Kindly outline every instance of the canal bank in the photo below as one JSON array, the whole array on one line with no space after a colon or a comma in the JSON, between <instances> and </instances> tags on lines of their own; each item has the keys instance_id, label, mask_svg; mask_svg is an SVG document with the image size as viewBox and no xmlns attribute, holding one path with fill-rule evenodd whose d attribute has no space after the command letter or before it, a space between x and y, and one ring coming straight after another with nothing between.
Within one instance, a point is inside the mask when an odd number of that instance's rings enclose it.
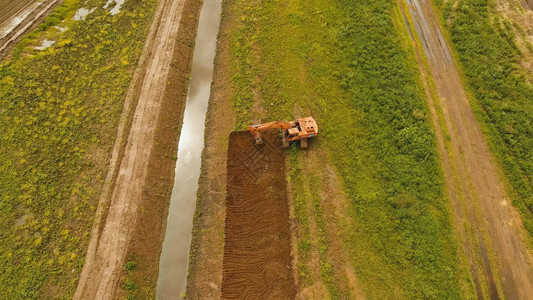
<instances>
[{"instance_id":1,"label":"canal bank","mask_svg":"<svg viewBox=\"0 0 533 300\"><path fill-rule=\"evenodd\" d=\"M201 159L204 143L205 119L210 95L210 91L213 74L216 43L220 20L221 0L205 0L200 15L191 72L189 88L179 142L174 182L168 216L166 233L160 258L157 299L173 299L185 293L186 287L188 263L197 191L201 165Z\"/></svg>"}]
</instances>

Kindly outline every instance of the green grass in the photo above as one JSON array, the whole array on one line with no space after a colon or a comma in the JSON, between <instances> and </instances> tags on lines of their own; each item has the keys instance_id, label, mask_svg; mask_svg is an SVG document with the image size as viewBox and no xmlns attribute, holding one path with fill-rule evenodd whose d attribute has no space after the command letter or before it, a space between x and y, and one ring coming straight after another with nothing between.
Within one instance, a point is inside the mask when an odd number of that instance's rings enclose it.
<instances>
[{"instance_id":1,"label":"green grass","mask_svg":"<svg viewBox=\"0 0 533 300\"><path fill-rule=\"evenodd\" d=\"M294 215L298 223L298 243L297 247L298 255L298 272L303 285L307 286L312 284L312 280L308 264L310 260L311 252L311 236L309 224L310 222L307 210L307 199L311 198L310 191L306 189L301 163L297 155L298 148L292 147L289 163L289 167L290 171L289 178L291 182L294 193L293 207Z\"/></svg>"},{"instance_id":2,"label":"green grass","mask_svg":"<svg viewBox=\"0 0 533 300\"><path fill-rule=\"evenodd\" d=\"M253 119L250 109L258 102L263 107L266 121L312 115L318 121L321 133L319 138L313 141L313 148L323 148L339 174L350 200L348 213L352 221L346 229L349 234L345 244L362 288L369 299L461 298L470 292L461 289L469 279L459 271L458 249L443 193L443 180L436 153L435 138L427 116L427 109L417 65L402 18L394 1L320 0L268 1L256 2L232 0L227 6L234 10L238 24L230 32L232 55L231 59L232 97L239 130ZM295 217L299 224L298 255L306 259L309 251L308 217L304 208L309 200L318 229L324 234L319 239L320 251L328 252L328 225L321 214L329 207L321 207L319 199L305 196L316 192L311 183L298 176L302 152L290 155L290 178L293 190ZM321 279L325 284L332 299L344 296L336 287L326 255L320 255ZM305 267L298 270L305 284L307 277Z\"/></svg>"},{"instance_id":3,"label":"green grass","mask_svg":"<svg viewBox=\"0 0 533 300\"><path fill-rule=\"evenodd\" d=\"M104 0L92 1L65 0L38 28L17 45L11 58L0 66L0 211L2 215L0 219L0 299L38 298L70 298L74 291L84 258L95 210L119 119L125 94L141 51L156 1L152 0L128 0L119 15L113 16L101 8L88 16L85 21L72 21L72 17L83 1L85 7L102 7ZM56 39L56 45L41 51L32 48L45 38ZM70 27L63 34L54 25Z\"/></svg>"},{"instance_id":4,"label":"green grass","mask_svg":"<svg viewBox=\"0 0 533 300\"><path fill-rule=\"evenodd\" d=\"M452 45L456 53L464 74L472 105L477 117L489 139L489 143L512 186L510 193L513 198L513 202L521 211L526 229L533 237L533 154L533 87L527 82L524 71L520 66L522 54L515 42L515 34L510 22L501 18L495 10L494 1L482 0L470 0L460 1L456 9L440 0L434 0L442 17L442 23L446 24L445 20L450 19L450 24L445 26L449 32Z\"/></svg>"}]
</instances>

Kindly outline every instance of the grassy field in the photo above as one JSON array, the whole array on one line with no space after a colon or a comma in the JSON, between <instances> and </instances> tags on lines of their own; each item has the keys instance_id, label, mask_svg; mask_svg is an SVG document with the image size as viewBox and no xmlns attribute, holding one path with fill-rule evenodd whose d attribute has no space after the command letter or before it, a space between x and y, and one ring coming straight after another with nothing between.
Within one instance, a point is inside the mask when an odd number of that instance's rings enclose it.
<instances>
[{"instance_id":1,"label":"grassy field","mask_svg":"<svg viewBox=\"0 0 533 300\"><path fill-rule=\"evenodd\" d=\"M140 54L155 5L155 0L127 0L119 14L113 15L101 7L108 1L100 0L66 0L39 27L16 46L13 55L0 66L0 211L2 215L0 222L0 299L37 298L70 298L76 286L77 278L82 267L99 193L104 177L125 93L133 74L133 70ZM71 19L82 4L86 8L98 7L85 20L75 21ZM56 41L54 45L44 50L35 49L44 38ZM64 32L54 26L69 27Z\"/></svg>"},{"instance_id":2,"label":"grassy field","mask_svg":"<svg viewBox=\"0 0 533 300\"><path fill-rule=\"evenodd\" d=\"M401 15L395 3L387 0L365 1L350 0L274 1L253 2L233 0L228 6L237 17L238 23L230 33L233 54L231 58L232 97L237 119L237 129L242 130L246 124L257 121L258 115L264 121L311 115L317 119L322 135L312 143L312 152L324 152L327 159L323 164L333 164L349 202L345 220L327 218L331 207L325 207L321 197L323 165L305 163L308 155L294 148L290 151L289 178L294 196L292 209L297 221L297 253L301 290L321 281L332 299L354 297L346 287L344 273L333 265L333 246L338 233L333 228L342 228L343 235L342 244L356 273L361 288L369 299L461 298L472 291L469 276L458 269L458 246L454 237L448 208L443 196L443 181L416 61ZM310 270L317 263L313 251L318 251L319 279Z\"/></svg>"},{"instance_id":3,"label":"grassy field","mask_svg":"<svg viewBox=\"0 0 533 300\"><path fill-rule=\"evenodd\" d=\"M526 78L524 70L519 66L523 55L515 42L515 31L511 22L504 19L495 11L494 2L486 0L471 0L461 1L455 9L450 1L434 0L435 4L450 35L450 39L464 73L467 86L476 115L489 139L489 143L513 188L511 194L514 203L522 213L524 225L533 237L533 157L532 153L533 145L533 88Z\"/></svg>"}]
</instances>

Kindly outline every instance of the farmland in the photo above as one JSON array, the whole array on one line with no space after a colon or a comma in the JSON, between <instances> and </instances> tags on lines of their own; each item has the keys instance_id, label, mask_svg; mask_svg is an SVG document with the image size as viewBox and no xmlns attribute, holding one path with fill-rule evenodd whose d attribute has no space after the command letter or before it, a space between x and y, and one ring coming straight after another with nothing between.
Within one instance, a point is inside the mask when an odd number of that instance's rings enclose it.
<instances>
[{"instance_id":1,"label":"farmland","mask_svg":"<svg viewBox=\"0 0 533 300\"><path fill-rule=\"evenodd\" d=\"M2 265L0 280L0 298L33 298L39 296L46 298L70 298L74 291L79 273L83 265L90 229L114 138L124 96L141 50L156 1L128 1L116 16L101 7L107 1L85 1L85 7L99 7L83 20L75 21L71 19L83 3L76 0L67 0L17 46L12 55L0 68L0 196L0 206L3 216L0 222L0 258ZM55 44L43 50L33 49L44 39L54 40ZM64 33L54 26L69 27Z\"/></svg>"},{"instance_id":2,"label":"farmland","mask_svg":"<svg viewBox=\"0 0 533 300\"><path fill-rule=\"evenodd\" d=\"M292 0L288 1L206 0L65 0L52 11L52 5L35 22L35 30L25 28L2 54L0 71L0 299L145 299L175 297L190 299L523 299L533 296L533 155L533 24L530 0L371 0ZM256 144L246 126L279 120L292 120L312 116L318 123L319 135L309 140L309 148L303 151L298 140L283 150L278 130L263 131L263 145ZM195 203L196 207L189 253L189 236L179 234L178 245L170 246L169 258L160 260L166 228L188 228ZM198 167L174 168L194 157L202 160L198 189L182 192L186 176L195 176ZM180 284L171 283L179 266ZM223 5L220 29L218 23L219 5ZM211 62L217 30L215 62ZM204 146L188 149L186 142Z\"/></svg>"},{"instance_id":3,"label":"farmland","mask_svg":"<svg viewBox=\"0 0 533 300\"><path fill-rule=\"evenodd\" d=\"M240 130L246 125L264 120L291 119L298 116L313 115L320 125L322 134L319 140L314 141L308 154L295 149L290 151L288 178L291 188L291 207L295 229L294 252L300 296L327 295L333 298L344 298L362 293L371 298L458 297L469 290L469 277L459 267L458 247L452 229L448 208L443 195L442 177L435 148L435 138L432 132L415 59L407 42L408 35L397 7L389 1L376 1L370 4L356 1L304 1L251 3L247 1L227 1L225 5L217 64L222 70L215 79L214 100L219 95L229 98L235 121L222 122ZM202 298L202 290L208 294L208 289L193 285L196 280L217 275L202 273L202 263L193 258L190 291L193 298ZM200 257L207 250L201 249L202 241L216 237L198 238L192 255ZM197 224L214 221L201 210ZM207 139L219 146L220 141L208 134ZM223 83L229 84L231 88L223 88ZM212 215L213 209L205 207Z\"/></svg>"}]
</instances>

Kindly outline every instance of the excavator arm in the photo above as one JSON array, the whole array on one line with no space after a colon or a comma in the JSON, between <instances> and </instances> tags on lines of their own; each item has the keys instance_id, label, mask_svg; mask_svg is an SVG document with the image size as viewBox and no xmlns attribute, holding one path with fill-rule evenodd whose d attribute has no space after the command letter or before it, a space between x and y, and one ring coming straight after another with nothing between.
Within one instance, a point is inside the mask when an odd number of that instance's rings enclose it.
<instances>
[{"instance_id":1,"label":"excavator arm","mask_svg":"<svg viewBox=\"0 0 533 300\"><path fill-rule=\"evenodd\" d=\"M255 139L257 144L259 145L263 143L261 132L262 131L269 129L282 128L283 130L287 130L291 127L289 122L283 121L274 121L276 122L271 122L263 124L253 125L249 126L248 129L253 135Z\"/></svg>"}]
</instances>

